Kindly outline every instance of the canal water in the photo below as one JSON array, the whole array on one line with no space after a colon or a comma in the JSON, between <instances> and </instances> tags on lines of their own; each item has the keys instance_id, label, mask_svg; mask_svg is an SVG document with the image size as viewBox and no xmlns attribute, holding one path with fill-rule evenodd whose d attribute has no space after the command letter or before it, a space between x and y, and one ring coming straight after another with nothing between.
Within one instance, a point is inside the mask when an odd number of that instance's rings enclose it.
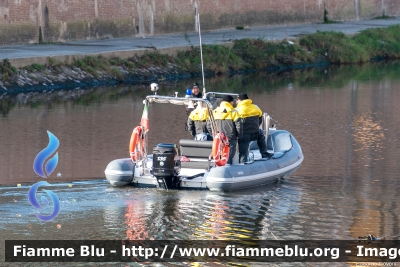
<instances>
[{"instance_id":1,"label":"canal water","mask_svg":"<svg viewBox=\"0 0 400 267\"><path fill-rule=\"evenodd\" d=\"M3 95L0 101L0 237L0 241L17 239L48 240L105 239L184 239L197 240L220 239L266 239L351 240L372 233L377 236L399 236L400 146L400 62L392 62L358 66L348 66L275 73L261 73L206 79L207 91L246 93L261 109L269 114L277 128L290 131L301 145L305 159L297 171L279 182L265 186L232 192L186 191L172 191L126 187L112 187L105 181L104 170L112 159L129 157L128 146L132 129L139 124L143 109L143 98L151 92L148 85L126 85L66 91L21 94L14 96ZM150 133L149 148L160 142L177 144L181 138L191 138L184 126L187 117L184 107L162 104L152 104L149 108ZM54 186L50 188L60 198L60 214L53 220L45 223L39 220L28 200L28 191L32 184L45 179ZM35 174L32 167L35 157L49 142L47 130L59 139L58 164L49 178L43 179ZM173 95L177 91L182 97L186 89L194 80L172 82L160 82L160 94ZM88 264L20 263L9 266L88 266ZM109 263L102 266L133 266L135 263L113 264ZM4 249L0 248L0 260L4 262ZM270 265L259 263L253 265Z\"/></svg>"}]
</instances>

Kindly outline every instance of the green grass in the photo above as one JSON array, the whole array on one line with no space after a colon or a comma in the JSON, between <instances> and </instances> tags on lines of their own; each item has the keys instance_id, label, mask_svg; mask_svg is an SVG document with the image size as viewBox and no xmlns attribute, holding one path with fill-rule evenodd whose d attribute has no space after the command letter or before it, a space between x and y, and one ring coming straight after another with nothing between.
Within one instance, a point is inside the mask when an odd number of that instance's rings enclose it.
<instances>
[{"instance_id":1,"label":"green grass","mask_svg":"<svg viewBox=\"0 0 400 267\"><path fill-rule=\"evenodd\" d=\"M202 45L203 53L203 58L205 70L213 73L217 75L218 74L226 73L230 70L236 71L242 68L243 63L242 59L235 54L232 48L226 46L220 45ZM187 51L179 52L177 58L175 62L181 69L193 73L201 73L201 64L200 49L197 47L193 47Z\"/></svg>"},{"instance_id":2,"label":"green grass","mask_svg":"<svg viewBox=\"0 0 400 267\"><path fill-rule=\"evenodd\" d=\"M170 56L156 52L149 52L151 53L147 53L141 57L140 61L151 63L151 65L161 66L165 66L169 63L168 62L172 61L172 59Z\"/></svg>"},{"instance_id":3,"label":"green grass","mask_svg":"<svg viewBox=\"0 0 400 267\"><path fill-rule=\"evenodd\" d=\"M355 36L352 38L356 44L362 47L367 51L370 58L378 57L387 58L400 58L400 25L395 25L384 29L380 28L376 29L368 29Z\"/></svg>"},{"instance_id":4,"label":"green grass","mask_svg":"<svg viewBox=\"0 0 400 267\"><path fill-rule=\"evenodd\" d=\"M292 45L285 41L278 43L269 42L261 39L242 39L234 42L233 52L244 61L244 67L249 69L262 69L282 65L294 65L303 62L312 62L313 58L302 48L296 44Z\"/></svg>"},{"instance_id":5,"label":"green grass","mask_svg":"<svg viewBox=\"0 0 400 267\"><path fill-rule=\"evenodd\" d=\"M1 80L6 81L12 76L17 73L17 69L13 66L12 66L10 62L6 57L6 60L5 58L1 64L0 62L0 68Z\"/></svg>"},{"instance_id":6,"label":"green grass","mask_svg":"<svg viewBox=\"0 0 400 267\"><path fill-rule=\"evenodd\" d=\"M44 66L40 64L34 63L33 65L32 63L32 68L36 70L41 71L44 67Z\"/></svg>"},{"instance_id":7,"label":"green grass","mask_svg":"<svg viewBox=\"0 0 400 267\"><path fill-rule=\"evenodd\" d=\"M343 33L330 31L332 32L318 32L314 34L304 36L300 38L299 43L302 46L312 53L315 56L323 56L333 63L338 64L360 63L369 61L370 57L365 49Z\"/></svg>"},{"instance_id":8,"label":"green grass","mask_svg":"<svg viewBox=\"0 0 400 267\"><path fill-rule=\"evenodd\" d=\"M50 57L48 57L48 64L49 66L53 66L56 65L56 60L54 58Z\"/></svg>"},{"instance_id":9,"label":"green grass","mask_svg":"<svg viewBox=\"0 0 400 267\"><path fill-rule=\"evenodd\" d=\"M104 71L111 75L112 75L112 71L111 71L109 59L106 58L100 55L101 56L85 56L84 58L80 59L75 59L73 63L72 64L73 67L77 67L96 77L99 77L99 72L97 71Z\"/></svg>"}]
</instances>

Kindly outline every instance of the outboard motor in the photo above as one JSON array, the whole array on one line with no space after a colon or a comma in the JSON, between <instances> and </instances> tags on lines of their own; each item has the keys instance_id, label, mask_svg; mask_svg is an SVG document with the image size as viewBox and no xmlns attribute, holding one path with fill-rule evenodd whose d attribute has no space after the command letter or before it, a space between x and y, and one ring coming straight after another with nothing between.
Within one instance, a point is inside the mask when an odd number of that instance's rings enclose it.
<instances>
[{"instance_id":1,"label":"outboard motor","mask_svg":"<svg viewBox=\"0 0 400 267\"><path fill-rule=\"evenodd\" d=\"M153 149L153 174L156 178L158 185L163 188L168 189L172 189L179 188L180 183L178 175L180 170L180 160L175 160L175 158L178 154L176 144L169 144L161 143L156 145Z\"/></svg>"}]
</instances>

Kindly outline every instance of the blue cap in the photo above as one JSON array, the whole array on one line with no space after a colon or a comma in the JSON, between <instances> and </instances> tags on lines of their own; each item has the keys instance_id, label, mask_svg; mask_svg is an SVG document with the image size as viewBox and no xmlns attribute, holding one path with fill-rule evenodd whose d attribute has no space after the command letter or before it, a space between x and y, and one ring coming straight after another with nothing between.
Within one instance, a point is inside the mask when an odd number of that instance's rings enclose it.
<instances>
[{"instance_id":1,"label":"blue cap","mask_svg":"<svg viewBox=\"0 0 400 267\"><path fill-rule=\"evenodd\" d=\"M192 94L192 90L191 89L187 89L186 92L186 96L190 96L189 95L191 96Z\"/></svg>"}]
</instances>

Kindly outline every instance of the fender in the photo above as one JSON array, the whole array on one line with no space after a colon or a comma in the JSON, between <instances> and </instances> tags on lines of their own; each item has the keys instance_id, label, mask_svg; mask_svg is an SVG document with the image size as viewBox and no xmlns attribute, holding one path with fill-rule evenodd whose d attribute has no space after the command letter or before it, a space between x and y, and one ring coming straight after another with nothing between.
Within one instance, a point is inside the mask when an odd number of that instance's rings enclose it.
<instances>
[{"instance_id":1,"label":"fender","mask_svg":"<svg viewBox=\"0 0 400 267\"><path fill-rule=\"evenodd\" d=\"M212 148L212 153L211 155L217 166L222 166L226 165L227 162L229 157L230 150L228 138L222 133L218 133L214 138Z\"/></svg>"}]
</instances>

